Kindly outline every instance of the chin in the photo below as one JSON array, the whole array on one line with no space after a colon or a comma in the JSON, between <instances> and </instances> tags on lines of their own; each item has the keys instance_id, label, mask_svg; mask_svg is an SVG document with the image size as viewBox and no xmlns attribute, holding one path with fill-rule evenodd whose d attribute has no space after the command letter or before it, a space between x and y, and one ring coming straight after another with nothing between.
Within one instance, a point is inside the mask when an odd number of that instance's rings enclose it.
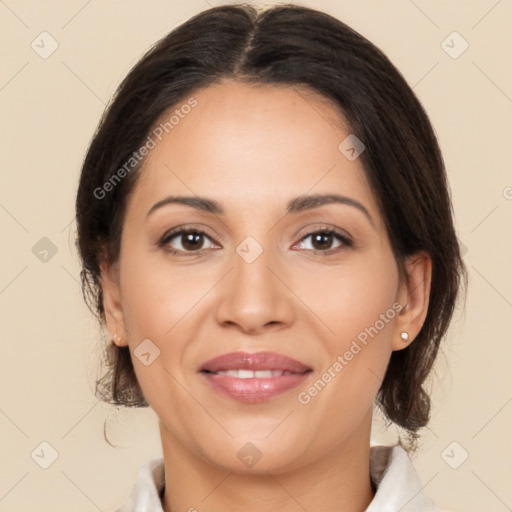
<instances>
[{"instance_id":1,"label":"chin","mask_svg":"<svg viewBox=\"0 0 512 512\"><path fill-rule=\"evenodd\" d=\"M269 472L277 474L301 467L305 463L301 460L300 444L288 435L285 445L280 439L261 439L261 432L258 436L251 437L248 433L240 438L225 440L218 450L212 453L210 449L211 445L205 447L203 455L210 463L238 474L265 475Z\"/></svg>"}]
</instances>

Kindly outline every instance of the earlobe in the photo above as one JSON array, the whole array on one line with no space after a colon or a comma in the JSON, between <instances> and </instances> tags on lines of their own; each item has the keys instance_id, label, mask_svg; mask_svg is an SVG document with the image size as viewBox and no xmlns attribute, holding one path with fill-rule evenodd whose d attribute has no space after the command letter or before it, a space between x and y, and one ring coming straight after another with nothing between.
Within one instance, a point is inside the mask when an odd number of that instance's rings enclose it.
<instances>
[{"instance_id":1,"label":"earlobe","mask_svg":"<svg viewBox=\"0 0 512 512\"><path fill-rule=\"evenodd\" d=\"M113 343L118 346L128 346L123 313L121 305L121 297L119 281L119 271L117 263L113 265L105 261L100 264L100 275L103 297L103 303L107 327L110 336Z\"/></svg>"},{"instance_id":2,"label":"earlobe","mask_svg":"<svg viewBox=\"0 0 512 512\"><path fill-rule=\"evenodd\" d=\"M392 345L393 350L400 350L405 348L411 344L420 331L427 316L431 283L432 267L432 262L429 254L424 251L421 251L411 256L406 259L405 265L408 278L402 283L400 291L401 304L404 306L400 312L396 322L393 336Z\"/></svg>"}]
</instances>

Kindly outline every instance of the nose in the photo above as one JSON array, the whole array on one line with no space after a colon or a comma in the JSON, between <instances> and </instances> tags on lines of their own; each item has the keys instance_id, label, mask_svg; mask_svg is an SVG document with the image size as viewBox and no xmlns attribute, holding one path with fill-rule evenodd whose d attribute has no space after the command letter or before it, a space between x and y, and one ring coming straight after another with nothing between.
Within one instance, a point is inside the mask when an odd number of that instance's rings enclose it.
<instances>
[{"instance_id":1,"label":"nose","mask_svg":"<svg viewBox=\"0 0 512 512\"><path fill-rule=\"evenodd\" d=\"M295 303L296 299L288 281L289 272L283 270L284 265L277 264L276 259L271 257L270 250L265 249L255 261L248 262L235 253L232 260L233 268L219 284L215 314L218 325L234 327L245 333L252 334L259 334L269 330L278 330L291 326L295 319Z\"/></svg>"}]
</instances>

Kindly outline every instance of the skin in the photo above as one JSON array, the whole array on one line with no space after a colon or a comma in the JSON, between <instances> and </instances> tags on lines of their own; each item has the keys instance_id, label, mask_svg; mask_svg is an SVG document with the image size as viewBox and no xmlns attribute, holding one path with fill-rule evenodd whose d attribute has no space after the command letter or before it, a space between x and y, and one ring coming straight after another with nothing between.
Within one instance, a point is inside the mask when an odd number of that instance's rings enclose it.
<instances>
[{"instance_id":1,"label":"skin","mask_svg":"<svg viewBox=\"0 0 512 512\"><path fill-rule=\"evenodd\" d=\"M346 123L327 100L307 90L272 85L254 86L225 82L195 92L198 105L150 152L126 209L119 261L101 264L107 327L119 346L129 345L136 374L146 398L158 416L165 464L166 490L163 501L164 511L291 511L316 510L349 512L364 511L374 497L369 474L369 446L373 404L392 352L406 347L419 332L427 314L432 260L422 252L405 261L410 281L400 280L383 219L366 178L360 157L350 162L337 147L350 133ZM216 356L240 350L249 352L276 351L305 363L313 369L304 385L259 404L243 403L224 396L209 387L197 370L204 362ZM404 307L308 404L299 403L298 394L311 387L363 331L396 303ZM353 205L332 203L298 213L286 213L286 203L297 196L334 192L361 202L373 220ZM168 204L147 215L154 204L171 195L208 197L220 203L225 214L213 214L180 204ZM182 225L207 232L195 251L181 235L172 239L163 248L157 244L169 230ZM158 347L161 354L147 367L132 353L145 338ZM235 250L250 235L264 250L256 260L248 264ZM352 247L335 238L315 244L314 233L333 227L353 239ZM236 455L250 441L263 456L249 469ZM410 333L408 343L399 338L402 331Z\"/></svg>"}]
</instances>

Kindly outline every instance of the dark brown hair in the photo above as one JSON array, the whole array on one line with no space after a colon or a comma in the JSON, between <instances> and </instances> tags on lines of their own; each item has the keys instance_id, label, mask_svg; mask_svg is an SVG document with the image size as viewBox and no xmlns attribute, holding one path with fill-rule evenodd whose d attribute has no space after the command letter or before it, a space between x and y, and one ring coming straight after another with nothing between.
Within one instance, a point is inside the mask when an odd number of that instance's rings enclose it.
<instances>
[{"instance_id":1,"label":"dark brown hair","mask_svg":"<svg viewBox=\"0 0 512 512\"><path fill-rule=\"evenodd\" d=\"M428 312L419 336L405 349L393 352L376 401L388 419L406 430L412 451L418 438L417 431L429 422L431 405L429 396L424 387L453 313L460 284L467 284L467 273L460 254L452 217L452 209L444 164L436 138L424 109L400 73L377 47L342 22L322 12L296 5L282 5L263 10L247 5L217 7L201 12L172 31L147 52L123 80L103 116L85 157L76 200L77 246L82 262L81 278L85 300L104 325L105 319L99 264L104 257L113 262L118 260L123 219L128 197L138 176L139 163L105 194L99 192L144 143L156 121L171 108L199 89L226 79L255 84L276 84L305 87L333 102L349 123L351 133L356 135L367 147L360 157L383 216L400 274L404 277L404 257L425 250L432 258L432 279ZM111 342L105 353L108 372L97 381L96 394L104 401L119 405L143 407L148 404L136 379L128 347L119 348Z\"/></svg>"}]
</instances>

